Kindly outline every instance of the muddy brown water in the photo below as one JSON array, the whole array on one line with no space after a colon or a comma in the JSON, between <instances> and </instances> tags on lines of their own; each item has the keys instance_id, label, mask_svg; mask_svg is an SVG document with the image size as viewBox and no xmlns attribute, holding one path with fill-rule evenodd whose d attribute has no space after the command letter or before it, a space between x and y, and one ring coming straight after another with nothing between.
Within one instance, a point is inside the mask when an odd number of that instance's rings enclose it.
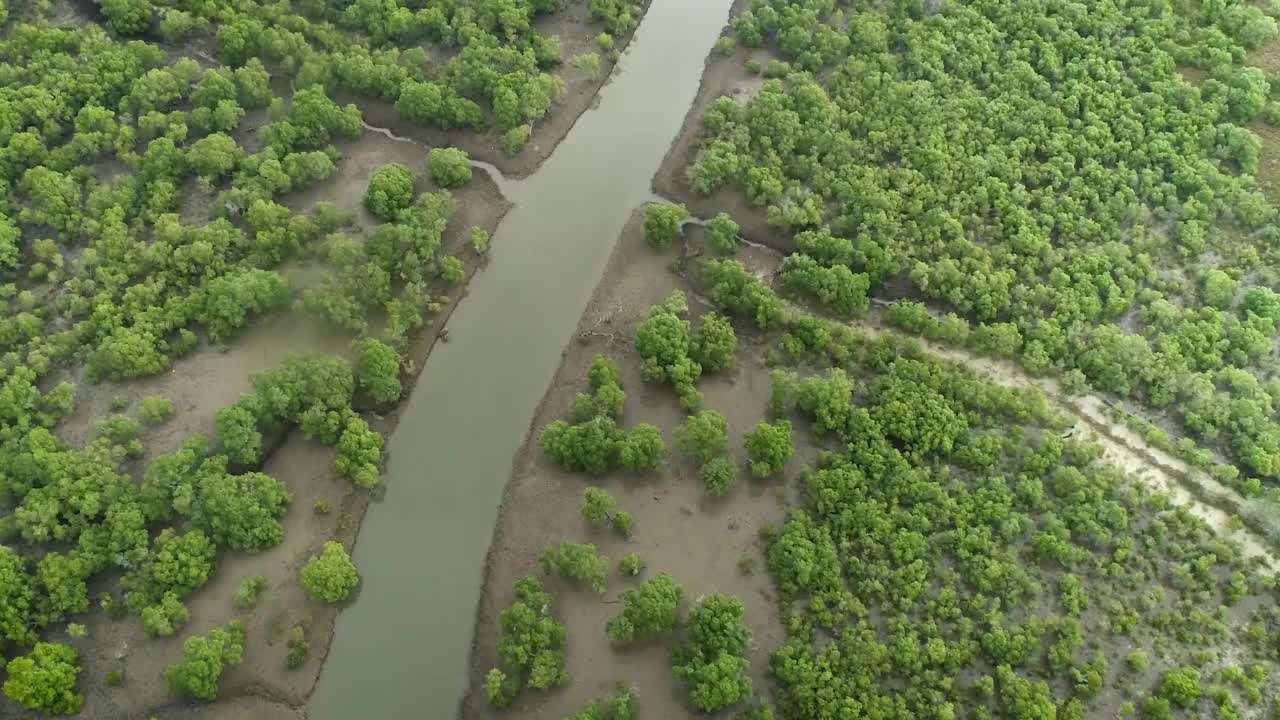
<instances>
[{"instance_id":1,"label":"muddy brown water","mask_svg":"<svg viewBox=\"0 0 1280 720\"><path fill-rule=\"evenodd\" d=\"M503 190L516 205L493 236L493 261L475 277L449 324L451 342L438 345L428 359L389 444L385 500L369 508L353 555L363 577L358 601L341 614L325 668L310 703L311 720L454 718L467 684L468 660L484 562L503 489L538 403L633 207L651 198L650 182L696 95L705 60L726 21L732 0L654 0L595 109L586 111L541 168L527 180L504 183Z\"/></svg>"}]
</instances>

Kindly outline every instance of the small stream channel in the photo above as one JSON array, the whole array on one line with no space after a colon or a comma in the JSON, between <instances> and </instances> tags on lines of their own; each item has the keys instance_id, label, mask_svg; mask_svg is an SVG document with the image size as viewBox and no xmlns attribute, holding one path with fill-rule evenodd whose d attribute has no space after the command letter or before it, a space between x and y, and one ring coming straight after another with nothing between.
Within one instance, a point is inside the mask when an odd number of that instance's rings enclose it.
<instances>
[{"instance_id":1,"label":"small stream channel","mask_svg":"<svg viewBox=\"0 0 1280 720\"><path fill-rule=\"evenodd\" d=\"M503 182L503 191L515 204L494 235L491 263L471 281L468 294L450 319L450 343L437 345L427 361L389 445L385 501L370 506L353 556L364 578L359 600L339 616L333 644L309 708L312 720L443 720L457 716L458 702L467 685L468 659L485 558L503 489L531 419L627 218L635 207L652 198L650 183L695 97L706 58L727 19L731 0L654 0L595 109L588 110L537 173L521 182Z\"/></svg>"}]
</instances>

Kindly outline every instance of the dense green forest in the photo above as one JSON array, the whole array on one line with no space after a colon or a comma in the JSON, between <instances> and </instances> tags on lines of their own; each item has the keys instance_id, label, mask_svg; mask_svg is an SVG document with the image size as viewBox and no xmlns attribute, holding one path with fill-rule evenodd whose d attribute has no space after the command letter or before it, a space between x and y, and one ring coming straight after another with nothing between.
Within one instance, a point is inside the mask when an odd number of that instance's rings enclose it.
<instances>
[{"instance_id":1,"label":"dense green forest","mask_svg":"<svg viewBox=\"0 0 1280 720\"><path fill-rule=\"evenodd\" d=\"M290 492L260 468L271 450L292 430L334 449L334 469L364 489L377 485L383 440L360 411L393 407L401 395L410 341L465 273L464 260L441 250L456 203L449 190L472 180L464 152L439 147L413 161L438 189L425 191L405 166L388 166L373 174L365 205L380 222L366 233L329 202L291 210L290 195L342 171L342 145L362 135L362 110L335 97L386 103L411 126L489 134L509 153L519 152L562 91L560 40L535 29L537 20L561 11L560 0L327 1L104 0L100 6L43 1L0 2L0 402L0 668L8 667L3 694L29 708L57 714L79 711L77 651L68 645L42 641L50 633L84 634L77 619L96 605L114 615L136 614L149 635L174 635L190 618L183 601L216 574L221 549L252 551L280 544ZM61 440L60 425L77 409L77 399L123 382L167 372L185 357L234 344L238 333L262 315L293 306L321 318L356 339L350 357L299 356L252 378L252 389L217 412L215 436L191 435L175 451L148 458L141 437L175 413L170 399L148 397L134 413L101 417L83 447ZM203 700L214 699L222 664L239 662L245 632L230 626L187 641L187 661L167 673L173 690ZM332 542L299 578L315 598L337 603L359 580L341 545ZM590 0L601 49L635 26L641 8L625 0ZM281 270L303 261L326 268L319 283L296 288ZM469 232L477 255L488 249L485 230Z\"/></svg>"},{"instance_id":2,"label":"dense green forest","mask_svg":"<svg viewBox=\"0 0 1280 720\"><path fill-rule=\"evenodd\" d=\"M1038 719L1100 717L1245 717L1274 711L1275 575L1195 516L1103 460L1100 445L1059 437L1067 425L1034 390L1001 387L893 337L873 338L843 325L790 311L782 313L771 336L796 370L774 370L769 415L797 419L828 451L801 473L801 505L765 536L767 566L779 593L788 640L770 656L778 713L787 718L981 718ZM746 275L712 267L706 268L721 307L742 307L771 294Z\"/></svg>"},{"instance_id":3,"label":"dense green forest","mask_svg":"<svg viewBox=\"0 0 1280 720\"><path fill-rule=\"evenodd\" d=\"M1033 373L1058 373L1070 387L1089 386L1116 396L1202 446L1182 448L1189 458L1206 467L1223 457L1218 476L1251 495L1280 479L1280 428L1275 421L1280 390L1272 375L1277 321L1276 212L1256 177L1274 162L1255 131L1261 122L1280 122L1280 77L1244 63L1247 55L1275 38L1274 3L1131 0L1116 2L929 2L849 3L758 1L732 21L733 37L746 48L768 49L776 60L750 59L747 69L767 76L762 88L744 105L722 97L704 115L705 139L690 175L699 193L730 187L767 212L769 222L794 240L782 283L795 292L813 294L841 315L862 311L866 295L925 303L898 315L912 331L925 326L924 310L965 319L934 337L1016 360Z\"/></svg>"}]
</instances>

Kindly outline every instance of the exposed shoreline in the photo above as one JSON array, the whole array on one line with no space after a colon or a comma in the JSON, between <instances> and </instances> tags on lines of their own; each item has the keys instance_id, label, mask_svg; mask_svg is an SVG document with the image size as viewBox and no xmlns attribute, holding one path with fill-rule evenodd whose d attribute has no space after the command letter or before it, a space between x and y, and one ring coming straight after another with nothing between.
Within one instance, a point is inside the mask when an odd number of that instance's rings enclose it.
<instances>
[{"instance_id":1,"label":"exposed shoreline","mask_svg":"<svg viewBox=\"0 0 1280 720\"><path fill-rule=\"evenodd\" d=\"M481 647L492 635L491 629L496 621L496 614L490 605L493 586L494 567L499 549L506 534L513 494L518 480L529 472L538 446L535 441L542 429L541 420L546 416L549 405L557 399L555 390L562 383L561 372L566 359L577 344L592 312L597 306L597 297L606 283L613 280L622 263L622 243L616 242L605 270L593 291L592 298L576 326L573 336L562 350L556 372L550 379L542 397L537 405L521 445L513 459L512 474L504 486L490 543L482 568L481 591L475 610L474 627L468 663L470 681L467 690L459 700L458 717L465 720L477 715L484 702L479 680L486 670L482 661ZM627 225L636 221L634 215Z\"/></svg>"}]
</instances>

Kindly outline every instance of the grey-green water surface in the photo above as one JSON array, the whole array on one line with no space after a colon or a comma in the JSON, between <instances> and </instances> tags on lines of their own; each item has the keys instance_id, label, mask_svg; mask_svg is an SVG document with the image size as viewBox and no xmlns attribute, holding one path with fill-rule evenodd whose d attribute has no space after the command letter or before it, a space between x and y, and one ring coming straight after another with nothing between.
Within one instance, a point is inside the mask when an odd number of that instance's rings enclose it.
<instances>
[{"instance_id":1,"label":"grey-green water surface","mask_svg":"<svg viewBox=\"0 0 1280 720\"><path fill-rule=\"evenodd\" d=\"M309 710L312 720L448 719L454 717L467 683L468 659L484 561L504 486L537 405L631 211L651 197L650 182L695 97L706 58L727 19L731 0L654 0L609 84L602 90L597 107L586 112L542 167L525 181L503 184L515 206L493 236L492 262L472 279L468 294L450 319L450 343L438 343L425 365L389 446L385 500L371 506L362 526L354 557L364 579L358 601L340 615L333 644Z\"/></svg>"}]
</instances>

